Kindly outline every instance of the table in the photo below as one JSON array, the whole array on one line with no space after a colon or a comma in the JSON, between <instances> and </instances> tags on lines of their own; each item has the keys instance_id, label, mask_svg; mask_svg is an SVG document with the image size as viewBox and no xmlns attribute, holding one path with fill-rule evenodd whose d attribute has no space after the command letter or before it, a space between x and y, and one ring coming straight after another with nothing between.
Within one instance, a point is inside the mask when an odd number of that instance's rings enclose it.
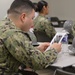
<instances>
[{"instance_id":1,"label":"table","mask_svg":"<svg viewBox=\"0 0 75 75\"><path fill-rule=\"evenodd\" d=\"M68 48L68 46L71 46L67 44L62 44L62 50L58 55L57 60L51 65L49 66L59 68L63 68L74 65L75 63L75 56L68 54L71 52ZM48 68L46 69L35 71L40 75L53 75L55 70L51 69L52 68Z\"/></svg>"},{"instance_id":2,"label":"table","mask_svg":"<svg viewBox=\"0 0 75 75\"><path fill-rule=\"evenodd\" d=\"M71 66L75 67L75 56L73 56L68 53L70 53L70 49L69 51L68 46L71 44L67 45L68 44L64 45L63 43L62 47L62 51L58 54L57 60L55 61L56 62L51 65L53 67L62 68L67 67L71 65ZM39 75L53 75L53 74L55 70L53 70L49 68L45 69L36 71ZM61 26L61 28L55 28L56 32L62 32L64 30Z\"/></svg>"},{"instance_id":3,"label":"table","mask_svg":"<svg viewBox=\"0 0 75 75\"><path fill-rule=\"evenodd\" d=\"M71 45L63 44L62 45L62 50L58 55L57 60L51 65L53 66L60 67L61 68L69 66L74 64L75 62L75 56L70 54L72 52L68 49L68 45L69 46Z\"/></svg>"},{"instance_id":4,"label":"table","mask_svg":"<svg viewBox=\"0 0 75 75\"><path fill-rule=\"evenodd\" d=\"M56 32L62 32L64 30L62 26L61 28L57 27L59 28L55 28Z\"/></svg>"}]
</instances>

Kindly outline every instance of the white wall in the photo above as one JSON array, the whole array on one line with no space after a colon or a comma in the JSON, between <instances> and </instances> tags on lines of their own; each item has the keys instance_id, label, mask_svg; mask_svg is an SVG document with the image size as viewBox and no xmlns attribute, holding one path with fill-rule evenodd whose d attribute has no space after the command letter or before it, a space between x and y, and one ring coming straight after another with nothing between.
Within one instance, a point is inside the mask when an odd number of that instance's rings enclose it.
<instances>
[{"instance_id":1,"label":"white wall","mask_svg":"<svg viewBox=\"0 0 75 75\"><path fill-rule=\"evenodd\" d=\"M47 16L56 16L60 19L71 20L75 20L75 0L44 0L48 2L49 6L49 15ZM7 10L12 2L14 0L0 0L0 21L6 14ZM33 2L37 2L41 0L39 0L30 0Z\"/></svg>"},{"instance_id":2,"label":"white wall","mask_svg":"<svg viewBox=\"0 0 75 75\"><path fill-rule=\"evenodd\" d=\"M11 4L14 0L0 0L0 20L4 18L7 13L7 11L9 8ZM38 0L32 0L30 1L36 2L40 1Z\"/></svg>"},{"instance_id":3,"label":"white wall","mask_svg":"<svg viewBox=\"0 0 75 75\"><path fill-rule=\"evenodd\" d=\"M44 0L48 2L49 6L49 15L47 16L56 16L60 19L71 20L75 20L75 0ZM38 2L40 0L31 0L35 2L37 1Z\"/></svg>"},{"instance_id":4,"label":"white wall","mask_svg":"<svg viewBox=\"0 0 75 75\"><path fill-rule=\"evenodd\" d=\"M51 11L50 15L52 16L56 16L60 18L61 19L74 20L75 20L75 0L50 0L51 7Z\"/></svg>"},{"instance_id":5,"label":"white wall","mask_svg":"<svg viewBox=\"0 0 75 75\"><path fill-rule=\"evenodd\" d=\"M0 0L0 20L3 19L3 18L6 14L9 7L13 0Z\"/></svg>"}]
</instances>

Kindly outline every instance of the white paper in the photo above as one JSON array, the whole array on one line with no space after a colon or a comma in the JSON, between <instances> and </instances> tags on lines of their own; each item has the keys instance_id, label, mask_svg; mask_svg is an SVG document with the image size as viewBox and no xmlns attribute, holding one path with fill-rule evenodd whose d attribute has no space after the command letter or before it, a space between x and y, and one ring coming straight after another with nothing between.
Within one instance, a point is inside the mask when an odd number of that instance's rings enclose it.
<instances>
[{"instance_id":1,"label":"white paper","mask_svg":"<svg viewBox=\"0 0 75 75\"><path fill-rule=\"evenodd\" d=\"M69 33L61 32L57 32L56 35L55 35L50 43L50 46L44 51L50 50L51 45L56 42L57 43L61 43L62 40L65 36L66 35Z\"/></svg>"}]
</instances>

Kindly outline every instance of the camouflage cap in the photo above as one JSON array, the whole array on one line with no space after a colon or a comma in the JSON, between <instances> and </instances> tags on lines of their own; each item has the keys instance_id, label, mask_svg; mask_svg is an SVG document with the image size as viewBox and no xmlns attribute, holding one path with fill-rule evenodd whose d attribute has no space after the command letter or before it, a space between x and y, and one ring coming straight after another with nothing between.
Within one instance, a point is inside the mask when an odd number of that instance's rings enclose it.
<instances>
[{"instance_id":1,"label":"camouflage cap","mask_svg":"<svg viewBox=\"0 0 75 75\"><path fill-rule=\"evenodd\" d=\"M75 38L74 36L72 43L72 45L68 47L75 55Z\"/></svg>"},{"instance_id":2,"label":"camouflage cap","mask_svg":"<svg viewBox=\"0 0 75 75\"><path fill-rule=\"evenodd\" d=\"M70 33L73 25L73 21L72 20L69 20L65 21L65 22L63 26L64 29Z\"/></svg>"}]
</instances>

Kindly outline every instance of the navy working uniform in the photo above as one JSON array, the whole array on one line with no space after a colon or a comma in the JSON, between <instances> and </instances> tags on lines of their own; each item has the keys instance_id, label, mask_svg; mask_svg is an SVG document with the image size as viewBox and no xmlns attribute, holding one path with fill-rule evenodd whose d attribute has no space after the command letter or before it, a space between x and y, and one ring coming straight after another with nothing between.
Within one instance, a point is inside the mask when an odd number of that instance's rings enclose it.
<instances>
[{"instance_id":1,"label":"navy working uniform","mask_svg":"<svg viewBox=\"0 0 75 75\"><path fill-rule=\"evenodd\" d=\"M2 21L1 20L0 27L0 75L3 73L3 75L13 75L18 72L18 69L21 64L26 65L24 66L29 67L33 69L34 70L45 68L46 66L54 62L56 58L58 53L57 52L55 49L52 49L45 52L44 53L39 50L35 47L32 46L28 36L27 37L27 33L26 33L15 26L15 25L10 19L6 19ZM21 73L20 75L22 75Z\"/></svg>"},{"instance_id":2,"label":"navy working uniform","mask_svg":"<svg viewBox=\"0 0 75 75\"><path fill-rule=\"evenodd\" d=\"M52 27L50 21L44 16L40 14L35 18L37 19L34 19L34 32L38 32L36 31L41 32L42 32L46 34L50 39L50 41L51 41L53 37L56 33L55 29ZM41 35L42 35L42 34L41 33Z\"/></svg>"}]
</instances>

